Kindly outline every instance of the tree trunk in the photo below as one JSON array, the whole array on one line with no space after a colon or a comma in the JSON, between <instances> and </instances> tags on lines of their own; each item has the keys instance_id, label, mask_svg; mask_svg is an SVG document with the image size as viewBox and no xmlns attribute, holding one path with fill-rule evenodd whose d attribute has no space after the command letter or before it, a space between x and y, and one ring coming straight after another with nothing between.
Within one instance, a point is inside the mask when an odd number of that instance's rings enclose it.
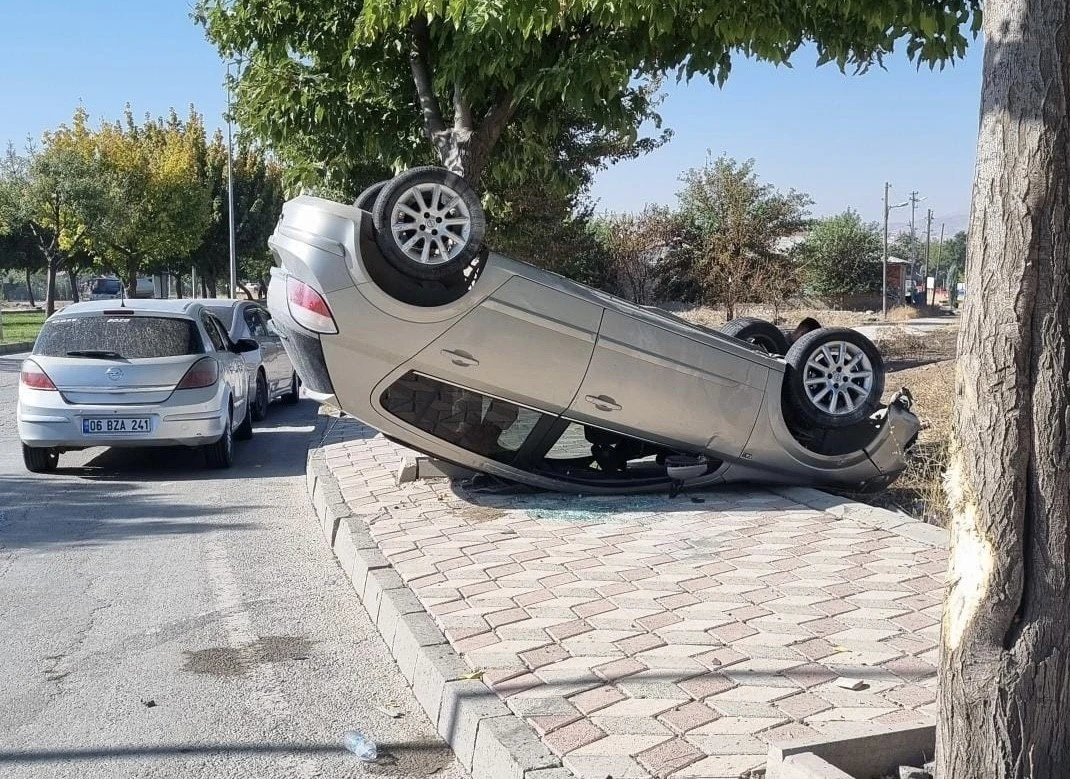
<instances>
[{"instance_id":1,"label":"tree trunk","mask_svg":"<svg viewBox=\"0 0 1070 779\"><path fill-rule=\"evenodd\" d=\"M942 628L937 759L941 779L1045 779L1066 776L1070 760L1070 400L1070 125L1070 5L1042 0L989 0L984 9L985 48L981 116L966 274L967 290L961 330L952 451L946 482L952 512L948 594Z\"/></svg>"},{"instance_id":2,"label":"tree trunk","mask_svg":"<svg viewBox=\"0 0 1070 779\"><path fill-rule=\"evenodd\" d=\"M177 273L170 274L175 278L175 283L176 297L180 299L183 298L183 288L182 273Z\"/></svg>"},{"instance_id":3,"label":"tree trunk","mask_svg":"<svg viewBox=\"0 0 1070 779\"><path fill-rule=\"evenodd\" d=\"M56 278L60 262L59 258L52 257L47 260L45 309L46 317L51 315L55 312L56 284Z\"/></svg>"},{"instance_id":4,"label":"tree trunk","mask_svg":"<svg viewBox=\"0 0 1070 779\"><path fill-rule=\"evenodd\" d=\"M126 298L137 298L137 275L136 264L132 269L128 268L124 282L126 286Z\"/></svg>"},{"instance_id":5,"label":"tree trunk","mask_svg":"<svg viewBox=\"0 0 1070 779\"><path fill-rule=\"evenodd\" d=\"M25 276L28 298L29 304L31 308L36 308L36 306L32 284L32 272L28 267L25 271Z\"/></svg>"},{"instance_id":6,"label":"tree trunk","mask_svg":"<svg viewBox=\"0 0 1070 779\"><path fill-rule=\"evenodd\" d=\"M68 259L66 263L66 267L71 288L71 298L72 302L76 303L80 302L80 295L78 289L78 282L77 269L73 260Z\"/></svg>"}]
</instances>

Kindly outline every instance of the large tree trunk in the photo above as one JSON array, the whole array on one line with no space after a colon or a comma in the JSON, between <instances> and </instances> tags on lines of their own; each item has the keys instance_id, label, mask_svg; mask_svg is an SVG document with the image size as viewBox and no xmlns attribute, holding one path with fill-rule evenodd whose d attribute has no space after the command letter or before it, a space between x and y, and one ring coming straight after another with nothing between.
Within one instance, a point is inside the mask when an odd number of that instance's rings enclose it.
<instances>
[{"instance_id":1,"label":"large tree trunk","mask_svg":"<svg viewBox=\"0 0 1070 779\"><path fill-rule=\"evenodd\" d=\"M943 621L937 758L940 779L1064 778L1070 768L1070 370L1070 22L1070 5L1046 0L988 0L983 18L986 40L981 118L966 276L968 290L961 327L952 456L946 480L952 512L948 597Z\"/></svg>"},{"instance_id":2,"label":"large tree trunk","mask_svg":"<svg viewBox=\"0 0 1070 779\"><path fill-rule=\"evenodd\" d=\"M28 267L25 271L25 278L27 290L29 304L31 308L36 308L36 306L32 284L32 272Z\"/></svg>"},{"instance_id":3,"label":"large tree trunk","mask_svg":"<svg viewBox=\"0 0 1070 779\"><path fill-rule=\"evenodd\" d=\"M78 289L78 282L77 269L73 260L67 259L66 266L71 289L71 300L75 303L80 302L80 297Z\"/></svg>"}]
</instances>

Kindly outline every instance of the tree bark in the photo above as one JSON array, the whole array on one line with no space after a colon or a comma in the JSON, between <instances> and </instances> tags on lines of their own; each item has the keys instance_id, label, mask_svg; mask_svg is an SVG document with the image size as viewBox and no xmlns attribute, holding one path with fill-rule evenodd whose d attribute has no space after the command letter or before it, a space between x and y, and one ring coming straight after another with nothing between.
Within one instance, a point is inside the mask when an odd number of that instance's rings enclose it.
<instances>
[{"instance_id":1,"label":"tree bark","mask_svg":"<svg viewBox=\"0 0 1070 779\"><path fill-rule=\"evenodd\" d=\"M77 269L72 258L68 258L66 262L66 267L69 280L71 287L71 300L75 303L80 302L80 297L78 289L78 282Z\"/></svg>"},{"instance_id":2,"label":"tree bark","mask_svg":"<svg viewBox=\"0 0 1070 779\"><path fill-rule=\"evenodd\" d=\"M32 283L32 273L30 269L26 267L25 273L25 277L27 289L29 304L31 308L36 308L35 298L34 297Z\"/></svg>"},{"instance_id":3,"label":"tree bark","mask_svg":"<svg viewBox=\"0 0 1070 779\"><path fill-rule=\"evenodd\" d=\"M1070 760L1070 409L1070 116L1070 5L1042 0L988 0L984 15L985 46L981 114L966 279L968 292L962 317L951 462L945 479L952 511L948 593L942 625L937 759L941 779L1043 779L1066 776Z\"/></svg>"},{"instance_id":4,"label":"tree bark","mask_svg":"<svg viewBox=\"0 0 1070 779\"><path fill-rule=\"evenodd\" d=\"M56 294L56 280L60 259L55 257L50 257L47 259L46 284L46 291L45 308L46 316L50 316L55 312Z\"/></svg>"}]
</instances>

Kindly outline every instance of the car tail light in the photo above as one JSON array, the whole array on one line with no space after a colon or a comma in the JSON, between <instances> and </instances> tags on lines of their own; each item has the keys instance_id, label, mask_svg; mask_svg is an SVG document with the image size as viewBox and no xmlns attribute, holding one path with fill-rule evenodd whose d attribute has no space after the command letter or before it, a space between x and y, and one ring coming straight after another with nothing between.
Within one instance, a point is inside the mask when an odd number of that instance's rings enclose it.
<instances>
[{"instance_id":1,"label":"car tail light","mask_svg":"<svg viewBox=\"0 0 1070 779\"><path fill-rule=\"evenodd\" d=\"M27 359L23 363L21 368L20 379L21 383L26 387L38 390L56 391L57 388L51 379L39 365L32 360Z\"/></svg>"},{"instance_id":2,"label":"car tail light","mask_svg":"<svg viewBox=\"0 0 1070 779\"><path fill-rule=\"evenodd\" d=\"M321 333L333 334L339 332L333 316L326 302L318 292L308 285L291 276L287 280L287 297L290 312L296 322L310 330Z\"/></svg>"},{"instance_id":3,"label":"car tail light","mask_svg":"<svg viewBox=\"0 0 1070 779\"><path fill-rule=\"evenodd\" d=\"M176 387L176 389L193 389L213 386L219 379L219 369L217 361L209 356L199 360L191 366Z\"/></svg>"}]
</instances>

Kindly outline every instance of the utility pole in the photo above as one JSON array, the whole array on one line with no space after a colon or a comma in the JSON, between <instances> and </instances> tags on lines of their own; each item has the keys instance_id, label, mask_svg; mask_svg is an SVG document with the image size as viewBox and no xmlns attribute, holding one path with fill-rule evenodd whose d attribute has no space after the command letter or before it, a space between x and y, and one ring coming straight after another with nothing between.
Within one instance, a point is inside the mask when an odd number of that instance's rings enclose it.
<instances>
[{"instance_id":1,"label":"utility pole","mask_svg":"<svg viewBox=\"0 0 1070 779\"><path fill-rule=\"evenodd\" d=\"M232 87L230 73L231 65L241 66L241 60L227 61L227 133L228 153L227 157L228 207L229 257L229 294L232 299L237 298L237 270L236 235L234 205L234 190L232 120L233 107L232 102Z\"/></svg>"},{"instance_id":2,"label":"utility pole","mask_svg":"<svg viewBox=\"0 0 1070 779\"><path fill-rule=\"evenodd\" d=\"M923 303L928 304L928 278L930 258L931 234L931 230L933 218L933 214L932 209L927 209L926 239L924 272L923 274L925 291L923 297ZM934 290L935 288L935 279L934 281Z\"/></svg>"},{"instance_id":3,"label":"utility pole","mask_svg":"<svg viewBox=\"0 0 1070 779\"><path fill-rule=\"evenodd\" d=\"M882 317L887 320L887 278L889 253L888 249L889 239L889 214L892 209L906 206L909 201L905 201L894 205L889 205L889 199L890 183L886 182L884 189L884 214L882 288Z\"/></svg>"},{"instance_id":4,"label":"utility pole","mask_svg":"<svg viewBox=\"0 0 1070 779\"><path fill-rule=\"evenodd\" d=\"M907 283L913 286L917 256L915 221L916 206L922 200L918 198L918 191L912 191L908 201L911 207L910 233L911 253L910 276L902 286L901 295L901 303L906 304L906 291Z\"/></svg>"},{"instance_id":5,"label":"utility pole","mask_svg":"<svg viewBox=\"0 0 1070 779\"><path fill-rule=\"evenodd\" d=\"M940 236L936 264L937 269L942 262L942 251L944 244L944 236L945 224L941 222ZM932 305L935 305L936 289L936 285L934 281L934 288L932 298ZM947 282L946 270L945 273L945 286ZM937 275L934 271L934 277Z\"/></svg>"}]
</instances>

